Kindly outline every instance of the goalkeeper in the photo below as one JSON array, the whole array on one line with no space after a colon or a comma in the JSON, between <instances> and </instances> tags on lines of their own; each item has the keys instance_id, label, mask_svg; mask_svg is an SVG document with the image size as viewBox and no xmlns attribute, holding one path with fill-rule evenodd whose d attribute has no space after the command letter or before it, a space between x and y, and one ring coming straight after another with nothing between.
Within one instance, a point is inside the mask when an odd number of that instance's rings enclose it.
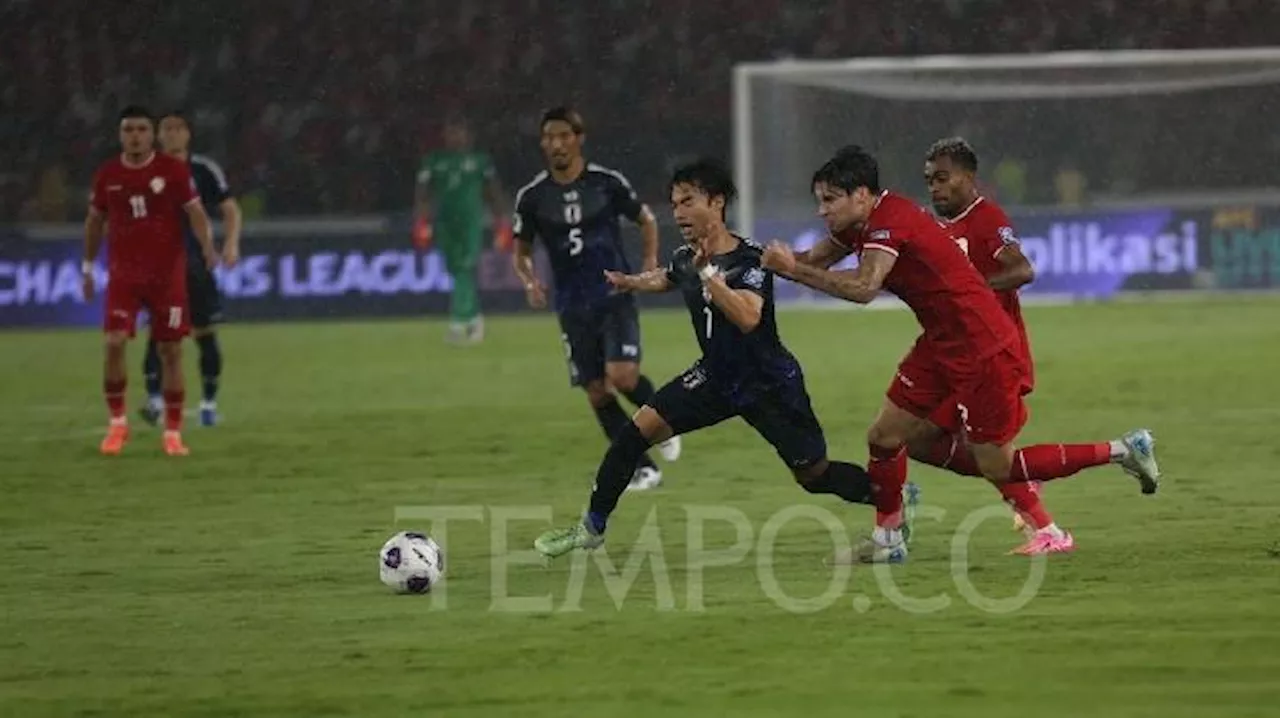
<instances>
[{"instance_id":1,"label":"goalkeeper","mask_svg":"<svg viewBox=\"0 0 1280 718\"><path fill-rule=\"evenodd\" d=\"M470 131L464 119L454 118L447 122L444 131L444 149L430 153L423 159L417 177L414 205L414 245L424 252L434 244L440 249L453 280L448 341L458 343L474 343L483 340L484 330L477 284L478 265L483 244L485 204L493 216L495 244L500 251L510 251L511 232L502 189L488 155L473 148Z\"/></svg>"}]
</instances>

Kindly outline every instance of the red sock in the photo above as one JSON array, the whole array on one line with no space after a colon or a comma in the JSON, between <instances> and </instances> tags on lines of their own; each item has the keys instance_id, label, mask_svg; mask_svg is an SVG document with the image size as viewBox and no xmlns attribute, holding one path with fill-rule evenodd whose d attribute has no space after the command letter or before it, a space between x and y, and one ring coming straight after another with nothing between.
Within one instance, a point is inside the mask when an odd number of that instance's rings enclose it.
<instances>
[{"instance_id":1,"label":"red sock","mask_svg":"<svg viewBox=\"0 0 1280 718\"><path fill-rule=\"evenodd\" d=\"M902 489L906 481L907 473L907 457L905 445L892 450L869 444L869 459L867 470L871 480L876 511L876 527L895 529L901 525L902 501Z\"/></svg>"},{"instance_id":2,"label":"red sock","mask_svg":"<svg viewBox=\"0 0 1280 718\"><path fill-rule=\"evenodd\" d=\"M103 388L105 398L109 411L110 418L113 420L120 420L125 418L125 392L127 384L127 380L104 380Z\"/></svg>"},{"instance_id":3,"label":"red sock","mask_svg":"<svg viewBox=\"0 0 1280 718\"><path fill-rule=\"evenodd\" d=\"M1046 527L1053 523L1053 519L1043 504L1033 484L1021 482L1010 482L999 486L1000 492L1007 502L1034 528L1038 530Z\"/></svg>"},{"instance_id":4,"label":"red sock","mask_svg":"<svg viewBox=\"0 0 1280 718\"><path fill-rule=\"evenodd\" d=\"M921 456L911 456L911 458L926 464L947 470L958 475L978 477L982 475L971 452L957 436L946 436L939 438L928 447Z\"/></svg>"},{"instance_id":5,"label":"red sock","mask_svg":"<svg viewBox=\"0 0 1280 718\"><path fill-rule=\"evenodd\" d=\"M1090 444L1051 444L1030 446L1019 450L1015 453L1011 478L1015 481L1046 481L1070 476L1083 469L1110 463L1110 445L1106 442Z\"/></svg>"},{"instance_id":6,"label":"red sock","mask_svg":"<svg viewBox=\"0 0 1280 718\"><path fill-rule=\"evenodd\" d=\"M185 396L185 391L163 391L165 425L166 431L180 431L182 427Z\"/></svg>"}]
</instances>

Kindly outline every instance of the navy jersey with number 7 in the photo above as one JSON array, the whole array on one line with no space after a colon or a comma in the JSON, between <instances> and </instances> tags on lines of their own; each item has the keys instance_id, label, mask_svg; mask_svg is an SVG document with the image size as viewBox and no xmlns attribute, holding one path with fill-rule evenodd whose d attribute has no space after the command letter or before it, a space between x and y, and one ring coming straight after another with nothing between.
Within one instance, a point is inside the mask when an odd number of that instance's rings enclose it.
<instances>
[{"instance_id":1,"label":"navy jersey with number 7","mask_svg":"<svg viewBox=\"0 0 1280 718\"><path fill-rule=\"evenodd\" d=\"M800 364L780 340L775 319L774 292L774 275L760 266L764 248L750 240L740 239L738 246L730 252L712 257L710 262L722 272L725 282L731 289L751 291L761 296L763 303L760 321L751 332L744 332L721 312L705 290L693 264L694 248L686 244L675 251L667 268L668 281L683 294L703 356L699 363L710 381L724 393L744 402L755 398L758 393L802 381Z\"/></svg>"}]
</instances>

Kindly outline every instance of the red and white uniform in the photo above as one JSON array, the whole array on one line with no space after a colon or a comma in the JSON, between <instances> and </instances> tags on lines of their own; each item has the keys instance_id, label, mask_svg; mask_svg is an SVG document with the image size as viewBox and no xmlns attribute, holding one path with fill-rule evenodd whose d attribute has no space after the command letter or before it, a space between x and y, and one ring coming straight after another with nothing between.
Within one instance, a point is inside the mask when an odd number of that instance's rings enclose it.
<instances>
[{"instance_id":1,"label":"red and white uniform","mask_svg":"<svg viewBox=\"0 0 1280 718\"><path fill-rule=\"evenodd\" d=\"M106 161L95 173L90 201L92 207L107 218L107 257L109 280L106 292L104 325L106 332L123 331L134 336L138 311L144 307L150 312L153 336L160 341L176 341L187 335L190 325L186 284L186 257L183 230L185 207L200 200L186 162L156 152L139 165L129 165L122 156Z\"/></svg>"},{"instance_id":2,"label":"red and white uniform","mask_svg":"<svg viewBox=\"0 0 1280 718\"><path fill-rule=\"evenodd\" d=\"M981 275L988 278L1000 272L1003 268L998 258L1002 252L1019 242L1011 222L1005 212L992 200L979 196L955 217L944 221L951 229L952 233ZM1022 316L1018 288L995 291L998 300L1018 330L1020 344L1027 367L1027 380L1026 393L1030 393L1034 386L1034 366L1027 332Z\"/></svg>"},{"instance_id":3,"label":"red and white uniform","mask_svg":"<svg viewBox=\"0 0 1280 718\"><path fill-rule=\"evenodd\" d=\"M1022 399L1026 373L1016 326L946 225L904 197L884 191L878 199L864 227L835 234L833 240L862 257L866 251L885 251L897 257L883 287L903 300L913 311L924 331L901 364L887 394L893 404L925 420L949 400L956 400L964 428L973 442L1003 444L1014 439L1027 419Z\"/></svg>"}]
</instances>

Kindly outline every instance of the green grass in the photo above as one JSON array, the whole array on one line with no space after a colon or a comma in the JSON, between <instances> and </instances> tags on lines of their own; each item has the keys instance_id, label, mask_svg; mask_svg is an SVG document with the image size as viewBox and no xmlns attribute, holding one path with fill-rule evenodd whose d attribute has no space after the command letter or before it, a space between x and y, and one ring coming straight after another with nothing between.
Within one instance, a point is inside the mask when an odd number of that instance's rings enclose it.
<instances>
[{"instance_id":1,"label":"green grass","mask_svg":"<svg viewBox=\"0 0 1280 718\"><path fill-rule=\"evenodd\" d=\"M707 522L703 553L688 553L689 511L741 511L754 544L776 512L793 506L831 512L851 534L867 528L870 512L800 492L767 446L737 422L687 437L685 458L669 468L663 491L625 497L611 527L612 561L621 566L648 516L657 522L663 573L644 565L619 608L593 562L525 563L528 544L547 522L515 519L503 533L494 512L541 511L563 524L581 511L604 443L580 393L567 389L558 334L550 317L495 320L483 347L447 348L438 322L232 326L225 331L224 426L188 429L191 458L165 460L155 432L137 429L124 457L108 461L96 455L101 409L98 339L90 332L3 333L0 343L0 715L7 716L709 716L980 716L1073 715L1220 718L1275 715L1280 699L1280 565L1277 544L1280 302L1266 298L1197 303L1029 309L1040 382L1023 442L1105 439L1140 424L1156 429L1167 483L1151 498L1113 467L1048 486L1048 505L1077 538L1078 552L1050 560L1034 598L1011 613L988 613L966 601L953 577L950 541L965 517L999 503L983 483L912 466L929 508L946 514L923 524L910 563L886 574L909 597L949 596L944 609L916 614L896 606L873 571L854 570L838 584L834 603L806 614L785 610L768 588L811 599L827 590L834 575L822 562L834 539L818 520L798 519L783 525L764 573L754 550L733 566L696 567L737 540L729 522ZM802 359L833 456L864 460L863 432L915 327L905 312L795 312L782 315L783 336ZM376 580L376 548L395 530L430 526L395 519L397 507L477 507L485 520L449 524L450 572L443 598L391 596ZM1001 509L972 533L966 577L985 596L1013 596L1030 573L1029 561L1004 555L1017 539ZM683 314L645 314L646 373L661 382L694 359L695 345ZM552 610L506 611L493 567L508 558L505 595L541 598Z\"/></svg>"}]
</instances>

